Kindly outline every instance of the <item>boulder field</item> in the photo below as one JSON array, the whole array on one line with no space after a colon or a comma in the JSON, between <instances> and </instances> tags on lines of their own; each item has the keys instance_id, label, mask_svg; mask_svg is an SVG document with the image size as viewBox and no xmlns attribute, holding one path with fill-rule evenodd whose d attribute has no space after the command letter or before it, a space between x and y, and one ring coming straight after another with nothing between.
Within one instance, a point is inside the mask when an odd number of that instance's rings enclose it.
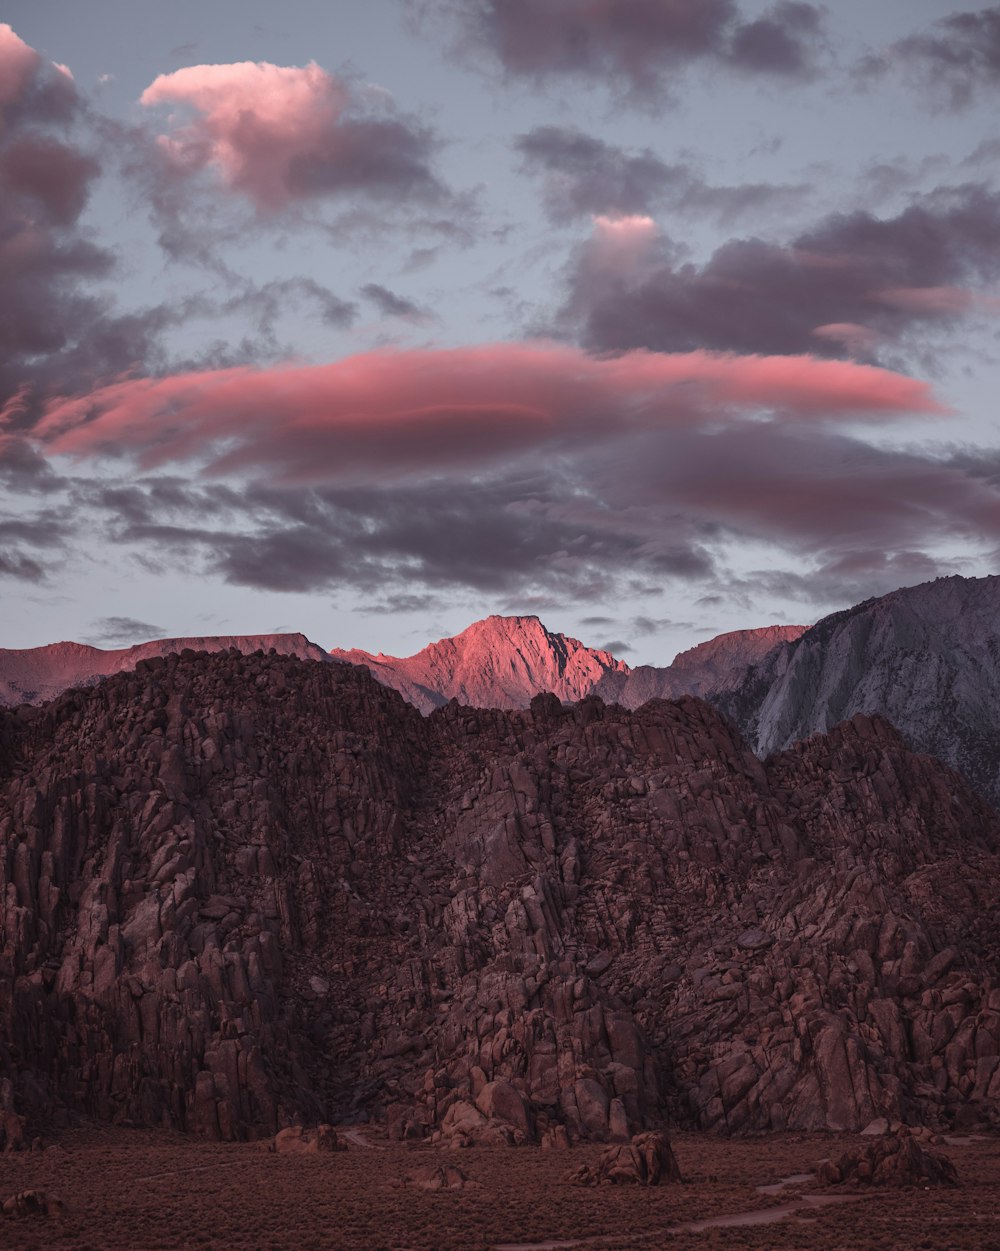
<instances>
[{"instance_id":1,"label":"boulder field","mask_svg":"<svg viewBox=\"0 0 1000 1251\"><path fill-rule=\"evenodd\" d=\"M1000 1090L1000 819L949 767L910 751L889 723L862 715L761 762L718 711L692 697L626 710L591 697L569 707L543 694L525 710L479 710L451 704L425 717L363 669L273 654L185 653L152 658L87 690L69 691L44 707L0 711L0 1123L12 1140L74 1110L113 1123L169 1126L210 1139L267 1138L288 1125L379 1119L399 1138L447 1143L627 1141L668 1125L734 1134L768 1130L858 1130L877 1117L942 1128L987 1123Z\"/></svg>"}]
</instances>

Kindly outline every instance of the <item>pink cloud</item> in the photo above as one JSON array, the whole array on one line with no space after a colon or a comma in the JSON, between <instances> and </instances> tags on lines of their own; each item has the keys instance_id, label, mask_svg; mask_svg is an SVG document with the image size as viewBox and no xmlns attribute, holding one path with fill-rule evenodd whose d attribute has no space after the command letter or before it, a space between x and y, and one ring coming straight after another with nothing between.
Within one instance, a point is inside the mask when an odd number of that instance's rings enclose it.
<instances>
[{"instance_id":1,"label":"pink cloud","mask_svg":"<svg viewBox=\"0 0 1000 1251\"><path fill-rule=\"evenodd\" d=\"M871 351L878 343L882 337L878 332L862 324L850 322L826 324L814 327L812 333L815 337L842 344L848 351L865 352Z\"/></svg>"},{"instance_id":2,"label":"pink cloud","mask_svg":"<svg viewBox=\"0 0 1000 1251\"><path fill-rule=\"evenodd\" d=\"M310 482L439 472L454 467L487 468L542 449L571 450L629 432L691 426L704 417L766 411L787 420L878 417L943 412L927 384L876 367L810 357L759 357L698 352L670 355L638 351L614 358L596 358L565 345L500 344L447 350L379 351L315 366L285 366L265 370L243 367L160 378L122 379L86 395L52 401L36 433L52 452L76 455L129 454L148 467L171 461L207 458L210 473L264 468L277 481Z\"/></svg>"},{"instance_id":3,"label":"pink cloud","mask_svg":"<svg viewBox=\"0 0 1000 1251\"><path fill-rule=\"evenodd\" d=\"M927 287L908 287L880 290L873 293L871 298L883 304L909 312L957 314L968 311L976 301L974 293L963 288L952 286L931 286Z\"/></svg>"},{"instance_id":4,"label":"pink cloud","mask_svg":"<svg viewBox=\"0 0 1000 1251\"><path fill-rule=\"evenodd\" d=\"M40 55L21 39L13 30L9 24L0 23L0 106L11 104L19 99L27 87L41 63Z\"/></svg>"},{"instance_id":5,"label":"pink cloud","mask_svg":"<svg viewBox=\"0 0 1000 1251\"><path fill-rule=\"evenodd\" d=\"M142 105L179 104L194 112L189 121L171 113L168 119L169 131L157 140L174 170L183 177L211 166L226 186L249 197L259 208L272 212L303 196L339 190L406 188L428 190L433 180L426 166L428 137L396 118L347 117L351 99L348 87L312 61L304 67L279 66L264 61L191 66L158 77L140 96Z\"/></svg>"}]
</instances>

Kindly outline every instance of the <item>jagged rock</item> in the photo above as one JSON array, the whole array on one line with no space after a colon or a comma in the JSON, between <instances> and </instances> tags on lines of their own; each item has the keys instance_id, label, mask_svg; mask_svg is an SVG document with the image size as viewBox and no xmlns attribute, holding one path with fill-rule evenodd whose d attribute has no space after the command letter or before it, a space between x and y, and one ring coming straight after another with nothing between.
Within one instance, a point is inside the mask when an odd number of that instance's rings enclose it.
<instances>
[{"instance_id":1,"label":"jagged rock","mask_svg":"<svg viewBox=\"0 0 1000 1251\"><path fill-rule=\"evenodd\" d=\"M0 1055L10 1087L4 1110L31 1121L64 1106L113 1122L171 1126L212 1139L272 1139L281 1126L384 1118L390 1135L442 1143L615 1141L667 1123L728 1133L789 1128L859 1130L878 1116L943 1128L995 1104L1000 1091L1000 821L942 764L914 755L886 722L863 716L762 763L718 713L700 700L655 701L633 712L590 698L569 709L543 696L522 712L446 707L425 718L362 669L279 656L188 653L149 660L86 691L69 692L29 717L0 712Z\"/></svg>"},{"instance_id":2,"label":"jagged rock","mask_svg":"<svg viewBox=\"0 0 1000 1251\"><path fill-rule=\"evenodd\" d=\"M63 1200L40 1189L26 1189L8 1197L0 1203L0 1213L6 1217L58 1217L63 1215L66 1209Z\"/></svg>"},{"instance_id":3,"label":"jagged rock","mask_svg":"<svg viewBox=\"0 0 1000 1251\"><path fill-rule=\"evenodd\" d=\"M893 1133L880 1136L845 1153L835 1160L825 1160L817 1167L817 1177L825 1185L849 1183L877 1186L954 1186L958 1184L958 1175L954 1165L944 1154L920 1145L917 1135L903 1128Z\"/></svg>"},{"instance_id":4,"label":"jagged rock","mask_svg":"<svg viewBox=\"0 0 1000 1251\"><path fill-rule=\"evenodd\" d=\"M318 1154L348 1150L347 1144L339 1138L333 1127L327 1124L321 1124L312 1128L304 1128L300 1126L287 1127L276 1134L272 1146L274 1152L282 1154Z\"/></svg>"},{"instance_id":5,"label":"jagged rock","mask_svg":"<svg viewBox=\"0 0 1000 1251\"><path fill-rule=\"evenodd\" d=\"M684 1181L667 1135L661 1132L648 1132L634 1136L629 1144L611 1147L604 1152L595 1166L582 1165L570 1175L569 1180L574 1184L585 1186L634 1184L648 1186Z\"/></svg>"}]
</instances>

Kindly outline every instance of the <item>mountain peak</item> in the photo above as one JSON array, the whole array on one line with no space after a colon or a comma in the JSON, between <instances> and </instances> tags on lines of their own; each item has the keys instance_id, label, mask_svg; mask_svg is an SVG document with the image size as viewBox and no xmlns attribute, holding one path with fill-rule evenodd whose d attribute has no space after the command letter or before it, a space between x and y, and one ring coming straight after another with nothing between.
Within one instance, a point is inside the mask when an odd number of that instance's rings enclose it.
<instances>
[{"instance_id":1,"label":"mountain peak","mask_svg":"<svg viewBox=\"0 0 1000 1251\"><path fill-rule=\"evenodd\" d=\"M360 649L331 651L334 658L368 666L380 681L395 688L425 713L454 699L475 706L509 709L527 706L534 695L551 691L563 700L576 700L590 693L605 674L630 674L630 667L607 652L588 648L578 640L549 630L536 615L493 615L475 622L455 636L439 640L409 658L373 655Z\"/></svg>"}]
</instances>

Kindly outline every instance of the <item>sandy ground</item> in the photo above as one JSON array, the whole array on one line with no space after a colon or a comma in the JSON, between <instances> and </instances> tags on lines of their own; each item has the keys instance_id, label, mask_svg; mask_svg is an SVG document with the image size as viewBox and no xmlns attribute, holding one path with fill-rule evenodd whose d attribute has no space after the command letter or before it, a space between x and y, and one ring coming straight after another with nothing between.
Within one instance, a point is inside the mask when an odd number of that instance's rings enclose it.
<instances>
[{"instance_id":1,"label":"sandy ground","mask_svg":"<svg viewBox=\"0 0 1000 1251\"><path fill-rule=\"evenodd\" d=\"M0 1200L18 1190L40 1188L64 1201L63 1217L0 1218L0 1247L38 1251L89 1251L224 1248L231 1251L385 1248L394 1251L475 1251L508 1247L614 1249L774 1248L801 1251L905 1251L996 1251L1000 1246L1000 1137L983 1137L944 1146L959 1170L961 1186L953 1190L849 1191L818 1188L808 1173L820 1158L846 1150L855 1140L846 1136L784 1135L733 1141L677 1134L673 1145L688 1184L649 1189L625 1187L578 1188L564 1180L571 1169L600 1155L600 1146L546 1153L534 1148L443 1151L389 1144L372 1129L352 1133L349 1151L322 1156L278 1156L251 1144L205 1144L164 1132L86 1127L65 1132L41 1152L0 1156ZM400 1185L405 1174L421 1165L454 1162L480 1186L453 1192L429 1193Z\"/></svg>"}]
</instances>

